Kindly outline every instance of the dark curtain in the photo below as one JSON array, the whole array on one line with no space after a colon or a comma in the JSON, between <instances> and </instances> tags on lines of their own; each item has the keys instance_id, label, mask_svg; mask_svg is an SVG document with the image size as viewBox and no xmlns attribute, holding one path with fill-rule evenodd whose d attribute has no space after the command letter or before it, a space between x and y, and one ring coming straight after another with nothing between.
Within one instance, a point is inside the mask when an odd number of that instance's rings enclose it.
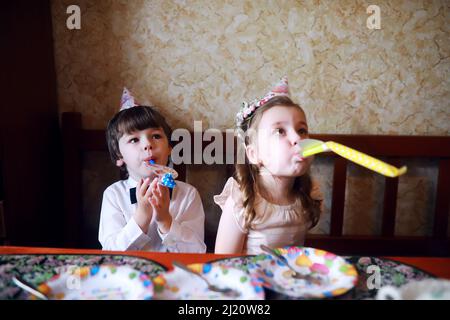
<instances>
[{"instance_id":1,"label":"dark curtain","mask_svg":"<svg viewBox=\"0 0 450 320\"><path fill-rule=\"evenodd\" d=\"M4 205L7 244L33 246L59 246L63 238L62 229L62 155L57 102L50 1L46 0L22 1L1 1L0 33L1 59L2 64L0 83L2 92L0 118L1 129L0 135L1 195Z\"/></svg>"}]
</instances>

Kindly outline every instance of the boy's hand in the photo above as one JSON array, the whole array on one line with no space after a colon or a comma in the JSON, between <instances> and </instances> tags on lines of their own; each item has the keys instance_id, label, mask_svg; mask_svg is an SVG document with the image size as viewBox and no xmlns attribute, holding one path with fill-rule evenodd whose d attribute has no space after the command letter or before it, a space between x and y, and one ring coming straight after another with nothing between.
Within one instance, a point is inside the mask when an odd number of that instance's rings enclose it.
<instances>
[{"instance_id":1,"label":"boy's hand","mask_svg":"<svg viewBox=\"0 0 450 320\"><path fill-rule=\"evenodd\" d=\"M150 200L158 227L162 234L167 233L170 229L172 222L172 218L169 212L170 198L170 193L168 188L159 184L157 180L158 179L154 179L149 187L152 191L152 196Z\"/></svg>"},{"instance_id":2,"label":"boy's hand","mask_svg":"<svg viewBox=\"0 0 450 320\"><path fill-rule=\"evenodd\" d=\"M148 226L152 220L153 210L152 204L150 202L152 195L152 189L149 187L150 183L150 178L144 178L146 179L141 179L138 183L136 187L137 209L134 217L136 222L144 233L147 233L148 229Z\"/></svg>"}]
</instances>

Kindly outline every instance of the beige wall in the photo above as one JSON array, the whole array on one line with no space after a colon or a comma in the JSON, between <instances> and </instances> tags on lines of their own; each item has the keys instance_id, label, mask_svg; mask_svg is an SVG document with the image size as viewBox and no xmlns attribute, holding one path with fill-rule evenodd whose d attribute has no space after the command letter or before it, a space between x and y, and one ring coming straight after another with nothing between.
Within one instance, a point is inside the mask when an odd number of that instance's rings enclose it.
<instances>
[{"instance_id":1,"label":"beige wall","mask_svg":"<svg viewBox=\"0 0 450 320\"><path fill-rule=\"evenodd\" d=\"M450 135L450 101L450 9L448 1L242 1L171 1L167 0L153 1L133 0L121 1L53 0L52 5L59 106L61 111L78 111L82 113L84 128L104 128L108 120L118 109L122 87L126 86L134 92L140 102L157 104L173 127L193 128L193 120L204 120L203 127L231 128L241 101L262 95L272 83L285 73L289 77L293 99L305 108L311 130L316 133L351 133L425 135ZM356 169L348 174L355 174L347 193L352 196L346 208L355 215L345 223L348 232L356 231L363 224L362 232L377 232L377 226L364 226L371 220L375 221L380 207L378 193L371 195L373 204L365 213L374 211L373 218L360 221L361 207L367 197L360 194L363 189L380 179L367 172ZM419 167L416 175L402 179L399 193L408 196L411 185L432 197L432 191L427 182L435 173L432 165ZM423 220L420 213L411 215L411 210L426 210L414 204L417 198L406 198L405 205L399 204L400 230L413 215L422 227L408 227L404 232L426 233L430 223ZM66 25L66 7L77 3L81 9L81 30L67 30ZM368 4L378 4L381 10L381 30L369 30L366 26ZM330 184L329 164L319 163L314 169L325 186ZM191 183L198 186L217 185L216 179L192 173ZM210 201L205 192L203 201Z\"/></svg>"}]
</instances>

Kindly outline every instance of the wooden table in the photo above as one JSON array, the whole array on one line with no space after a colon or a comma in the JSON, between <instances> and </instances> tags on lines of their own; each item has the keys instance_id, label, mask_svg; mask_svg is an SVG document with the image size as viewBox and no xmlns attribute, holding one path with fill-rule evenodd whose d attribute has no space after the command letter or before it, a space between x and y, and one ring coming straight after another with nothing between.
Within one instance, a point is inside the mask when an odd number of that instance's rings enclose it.
<instances>
[{"instance_id":1,"label":"wooden table","mask_svg":"<svg viewBox=\"0 0 450 320\"><path fill-rule=\"evenodd\" d=\"M172 268L171 261L177 260L186 264L195 263L202 263L222 258L239 256L237 255L220 255L207 253L203 254L175 253L148 252L138 251L107 251L87 249L44 248L28 247L0 246L0 254L95 254L116 254L133 256L151 259L161 264L170 269ZM410 265L435 275L440 278L450 279L450 258L434 257L383 257Z\"/></svg>"}]
</instances>

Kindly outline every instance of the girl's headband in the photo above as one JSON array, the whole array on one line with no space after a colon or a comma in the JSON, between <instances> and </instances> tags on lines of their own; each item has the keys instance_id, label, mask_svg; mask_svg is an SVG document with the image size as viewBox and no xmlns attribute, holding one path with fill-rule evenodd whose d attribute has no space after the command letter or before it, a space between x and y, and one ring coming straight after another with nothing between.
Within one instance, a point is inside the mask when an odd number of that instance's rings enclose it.
<instances>
[{"instance_id":1,"label":"girl's headband","mask_svg":"<svg viewBox=\"0 0 450 320\"><path fill-rule=\"evenodd\" d=\"M285 96L289 97L290 96L287 76L284 76L263 98L254 100L249 103L243 102L240 110L236 116L236 122L237 126L241 126L244 121L249 118L253 115L256 109L262 106L270 99L276 96Z\"/></svg>"}]
</instances>

